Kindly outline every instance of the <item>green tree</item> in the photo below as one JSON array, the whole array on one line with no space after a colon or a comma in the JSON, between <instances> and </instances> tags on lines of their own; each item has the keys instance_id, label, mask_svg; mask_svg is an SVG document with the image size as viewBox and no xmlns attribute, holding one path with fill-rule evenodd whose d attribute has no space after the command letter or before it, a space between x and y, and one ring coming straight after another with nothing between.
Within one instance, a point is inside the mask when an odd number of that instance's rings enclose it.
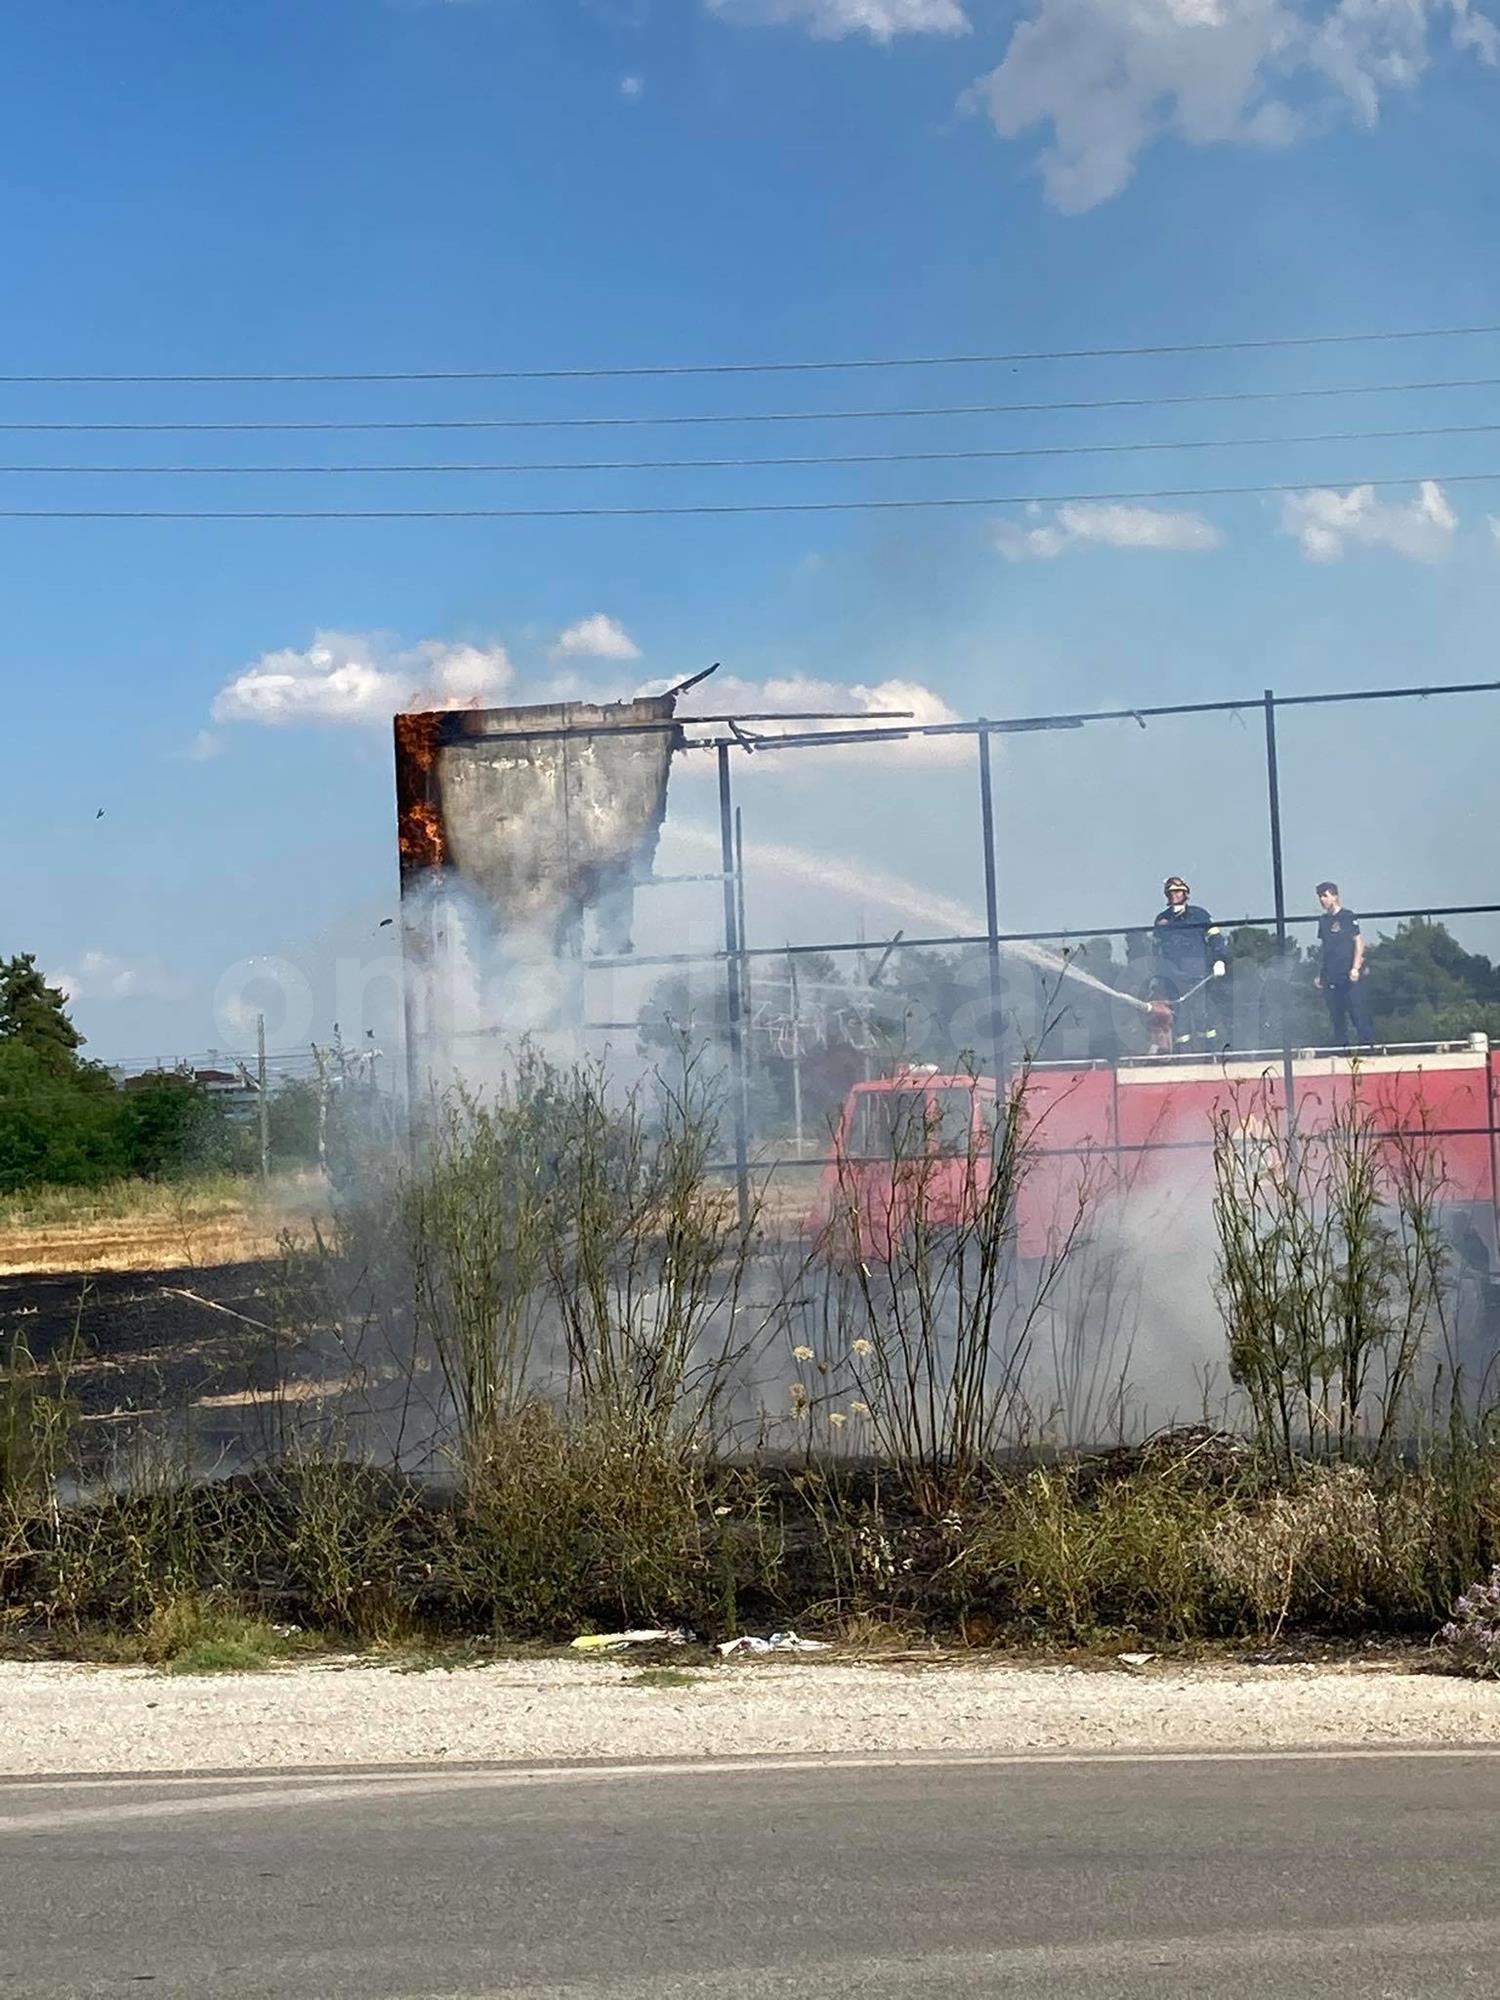
<instances>
[{"instance_id":1,"label":"green tree","mask_svg":"<svg viewBox=\"0 0 1500 2000\"><path fill-rule=\"evenodd\" d=\"M319 1090L317 1083L306 1079L288 1078L270 1095L268 1105L272 1165L279 1168L314 1165L318 1160Z\"/></svg>"},{"instance_id":2,"label":"green tree","mask_svg":"<svg viewBox=\"0 0 1500 2000\"><path fill-rule=\"evenodd\" d=\"M1500 1040L1500 972L1485 955L1466 951L1439 920L1415 918L1400 923L1392 936L1382 935L1369 944L1366 962L1378 1032L1382 1040L1415 1042L1459 1038L1480 1030Z\"/></svg>"},{"instance_id":3,"label":"green tree","mask_svg":"<svg viewBox=\"0 0 1500 2000\"><path fill-rule=\"evenodd\" d=\"M0 961L0 1189L17 1190L41 1184L95 1185L127 1170L119 1113L119 1095L107 1070L78 1057L84 1039L68 1017L65 993L47 982L32 954L22 953Z\"/></svg>"},{"instance_id":4,"label":"green tree","mask_svg":"<svg viewBox=\"0 0 1500 2000\"><path fill-rule=\"evenodd\" d=\"M1283 950L1272 929L1241 925L1231 935L1228 954L1234 1047L1267 1050L1279 1047L1284 1034L1295 1048L1315 1046L1327 1040L1329 1029L1327 1009L1314 983L1318 953L1305 951L1294 936L1289 936Z\"/></svg>"},{"instance_id":5,"label":"green tree","mask_svg":"<svg viewBox=\"0 0 1500 2000\"><path fill-rule=\"evenodd\" d=\"M12 1036L0 1040L0 1191L13 1192L41 1185L91 1186L120 1176L128 1169L120 1118L120 1096L107 1072L98 1066L79 1064L60 1072L54 1057Z\"/></svg>"},{"instance_id":6,"label":"green tree","mask_svg":"<svg viewBox=\"0 0 1500 2000\"><path fill-rule=\"evenodd\" d=\"M36 1052L54 1073L63 1073L77 1066L77 1052L85 1041L68 1016L66 996L60 988L49 985L37 966L34 954L22 953L0 962L0 1042L11 1042Z\"/></svg>"},{"instance_id":7,"label":"green tree","mask_svg":"<svg viewBox=\"0 0 1500 2000\"><path fill-rule=\"evenodd\" d=\"M187 1073L165 1072L140 1079L118 1094L121 1140L126 1172L148 1179L170 1179L180 1175L246 1164L237 1135L221 1106Z\"/></svg>"}]
</instances>

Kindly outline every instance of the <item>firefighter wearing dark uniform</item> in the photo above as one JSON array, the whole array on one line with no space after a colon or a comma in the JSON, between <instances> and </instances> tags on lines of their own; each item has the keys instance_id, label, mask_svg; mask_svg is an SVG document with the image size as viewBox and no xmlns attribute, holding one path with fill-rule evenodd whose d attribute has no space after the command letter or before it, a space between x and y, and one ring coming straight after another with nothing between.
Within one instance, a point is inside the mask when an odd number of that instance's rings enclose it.
<instances>
[{"instance_id":1,"label":"firefighter wearing dark uniform","mask_svg":"<svg viewBox=\"0 0 1500 2000\"><path fill-rule=\"evenodd\" d=\"M1227 943L1223 932L1206 909L1191 902L1189 885L1179 876L1172 876L1162 885L1167 904L1154 920L1152 936L1156 962L1155 987L1175 1011L1173 1040L1175 1052L1218 1052L1227 1044L1216 990L1209 982L1224 978L1227 972Z\"/></svg>"},{"instance_id":2,"label":"firefighter wearing dark uniform","mask_svg":"<svg viewBox=\"0 0 1500 2000\"><path fill-rule=\"evenodd\" d=\"M1329 1008L1335 1046L1371 1046L1374 1037L1367 986L1363 980L1365 948L1357 917L1343 906L1337 884L1326 880L1316 890L1322 910L1318 925L1322 957L1317 981ZM1348 1030L1353 1027L1352 1044Z\"/></svg>"}]
</instances>

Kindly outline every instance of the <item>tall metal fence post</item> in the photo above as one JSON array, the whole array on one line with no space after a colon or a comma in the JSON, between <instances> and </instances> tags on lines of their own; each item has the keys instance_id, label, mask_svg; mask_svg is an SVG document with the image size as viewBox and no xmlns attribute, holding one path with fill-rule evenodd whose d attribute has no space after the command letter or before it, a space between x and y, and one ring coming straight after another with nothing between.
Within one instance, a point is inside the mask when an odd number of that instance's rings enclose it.
<instances>
[{"instance_id":1,"label":"tall metal fence post","mask_svg":"<svg viewBox=\"0 0 1500 2000\"><path fill-rule=\"evenodd\" d=\"M804 1151L804 1136L800 1034L800 999L795 955L789 949L787 955L791 1041L791 1063L793 1094L793 1114L796 1155L800 1162Z\"/></svg>"},{"instance_id":2,"label":"tall metal fence post","mask_svg":"<svg viewBox=\"0 0 1500 2000\"><path fill-rule=\"evenodd\" d=\"M1296 1101L1290 1018L1291 983L1288 950L1276 720L1276 701L1273 690L1266 689L1263 696L1273 894L1278 956L1281 974L1282 1002L1280 1009L1282 1069L1288 1150L1296 1151Z\"/></svg>"},{"instance_id":3,"label":"tall metal fence post","mask_svg":"<svg viewBox=\"0 0 1500 2000\"><path fill-rule=\"evenodd\" d=\"M717 746L717 757L723 887L726 996L731 1065L732 1105L738 1218L742 1230L748 1226L750 1209L748 1170L748 1118L742 1007L742 941L739 937L735 826L729 762L730 744L722 742Z\"/></svg>"},{"instance_id":4,"label":"tall metal fence post","mask_svg":"<svg viewBox=\"0 0 1500 2000\"><path fill-rule=\"evenodd\" d=\"M736 915L738 958L740 973L740 1002L742 1022L748 1027L753 1017L750 964L747 955L747 930L742 808L736 805L734 811L735 869L736 877Z\"/></svg>"},{"instance_id":5,"label":"tall metal fence post","mask_svg":"<svg viewBox=\"0 0 1500 2000\"><path fill-rule=\"evenodd\" d=\"M990 1047L991 1065L997 1084L1003 1083L1003 1046L997 876L995 846L990 732L981 716L977 741L978 745L987 939Z\"/></svg>"}]
</instances>

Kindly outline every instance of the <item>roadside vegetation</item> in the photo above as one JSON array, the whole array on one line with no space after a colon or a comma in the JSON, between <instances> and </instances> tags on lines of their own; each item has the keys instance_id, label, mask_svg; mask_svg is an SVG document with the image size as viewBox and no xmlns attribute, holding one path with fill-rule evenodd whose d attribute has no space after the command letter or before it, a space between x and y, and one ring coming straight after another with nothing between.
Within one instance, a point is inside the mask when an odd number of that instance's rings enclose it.
<instances>
[{"instance_id":1,"label":"roadside vegetation","mask_svg":"<svg viewBox=\"0 0 1500 2000\"><path fill-rule=\"evenodd\" d=\"M121 1082L108 1068L84 1056L84 1040L68 1015L65 993L48 983L29 953L0 959L0 1198L27 1195L56 1200L60 1191L117 1188L120 1184L250 1175L259 1166L259 1145L254 1123L238 1119L189 1072L173 1068ZM305 1080L288 1079L268 1094L270 1164L281 1171L309 1167L318 1160L319 1091Z\"/></svg>"},{"instance_id":2,"label":"roadside vegetation","mask_svg":"<svg viewBox=\"0 0 1500 2000\"><path fill-rule=\"evenodd\" d=\"M340 1134L333 1229L310 1250L287 1246L255 1340L274 1346L315 1322L340 1358L338 1394L308 1398L283 1381L262 1399L256 1453L227 1471L200 1451L191 1412L123 1428L84 1421L76 1389L92 1358L80 1339L38 1359L14 1326L0 1379L0 1603L10 1639L200 1669L271 1664L315 1644L392 1646L442 1660L478 1643L557 1642L582 1631L683 1625L710 1640L761 1629L934 1635L973 1645L1274 1638L1294 1629L1432 1636L1467 1590L1460 1656L1477 1669L1500 1615L1477 1584L1500 1558L1500 1468L1489 1383L1465 1355L1465 1282L1441 1228L1442 1164L1435 1144L1379 1147L1359 1105L1316 1141L1226 1121L1215 1143L1216 1260L1203 1309L1222 1318L1225 1388L1217 1404L1155 1428L1130 1399L1130 1320L1091 1231L1092 1189L1081 1184L1045 1259L1015 1258L1016 1205L1034 1162L1024 1072L964 1164L973 1186L961 1221L935 1219L931 1160L921 1132L894 1131L885 1220L850 1185L814 1249L778 1234L756 1204L743 1224L719 1175L713 1083L691 1060L623 1101L589 1068L564 1073L527 1054L505 1090L435 1106L417 1167L380 1135Z\"/></svg>"}]
</instances>

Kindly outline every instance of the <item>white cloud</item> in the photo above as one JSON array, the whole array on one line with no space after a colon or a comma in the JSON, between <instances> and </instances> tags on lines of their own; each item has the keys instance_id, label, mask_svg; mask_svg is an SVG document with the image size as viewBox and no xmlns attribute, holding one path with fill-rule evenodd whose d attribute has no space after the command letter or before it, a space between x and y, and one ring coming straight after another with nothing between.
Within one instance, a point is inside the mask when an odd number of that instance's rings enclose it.
<instances>
[{"instance_id":1,"label":"white cloud","mask_svg":"<svg viewBox=\"0 0 1500 2000\"><path fill-rule=\"evenodd\" d=\"M705 0L708 11L729 21L755 25L799 25L818 39L838 39L861 32L881 43L907 33L962 34L970 32L971 24L960 0Z\"/></svg>"},{"instance_id":2,"label":"white cloud","mask_svg":"<svg viewBox=\"0 0 1500 2000\"><path fill-rule=\"evenodd\" d=\"M1028 527L1012 522L996 523L994 541L1001 554L1011 561L1053 559L1076 545L1093 543L1116 548L1199 553L1221 547L1224 538L1220 530L1198 513L1189 511L1164 511L1145 506L1120 503L1074 503L1058 507L1049 519L1038 504L1027 508Z\"/></svg>"},{"instance_id":3,"label":"white cloud","mask_svg":"<svg viewBox=\"0 0 1500 2000\"><path fill-rule=\"evenodd\" d=\"M267 653L230 681L214 700L213 715L218 723L380 723L402 709L510 702L541 703L580 699L601 703L667 689L682 677L674 674L644 682L629 670L640 651L615 620L599 613L565 630L551 650L559 665L538 678L519 679L502 647L479 648L430 639L401 650L388 637L319 631L310 647ZM719 673L689 696L682 707L714 713L830 711L856 718L897 710L921 726L960 719L944 699L924 683L906 677L853 685L791 672L756 682ZM904 754L936 762L972 753L965 739L916 739L900 748ZM796 725L752 724L761 733L792 732ZM805 728L820 731L850 726L836 722L809 722ZM572 660L608 663L574 668ZM815 753L798 754L798 769Z\"/></svg>"},{"instance_id":4,"label":"white cloud","mask_svg":"<svg viewBox=\"0 0 1500 2000\"><path fill-rule=\"evenodd\" d=\"M1411 503L1382 502L1370 486L1355 487L1344 493L1325 488L1282 498L1282 529L1297 538L1306 558L1326 563L1340 559L1351 548L1383 548L1407 558L1430 563L1441 560L1450 550L1458 522L1440 484L1426 480Z\"/></svg>"},{"instance_id":5,"label":"white cloud","mask_svg":"<svg viewBox=\"0 0 1500 2000\"><path fill-rule=\"evenodd\" d=\"M1500 545L1500 517L1488 516L1488 525L1492 536L1499 547Z\"/></svg>"},{"instance_id":6,"label":"white cloud","mask_svg":"<svg viewBox=\"0 0 1500 2000\"><path fill-rule=\"evenodd\" d=\"M620 79L619 88L620 95L628 100L638 99L644 94L644 79L639 74L627 74Z\"/></svg>"},{"instance_id":7,"label":"white cloud","mask_svg":"<svg viewBox=\"0 0 1500 2000\"><path fill-rule=\"evenodd\" d=\"M1500 28L1490 17L1472 9L1469 0L1455 0L1452 39L1455 48L1472 50L1482 61L1491 66L1500 66Z\"/></svg>"},{"instance_id":8,"label":"white cloud","mask_svg":"<svg viewBox=\"0 0 1500 2000\"><path fill-rule=\"evenodd\" d=\"M413 674L416 684L404 703L408 708L489 705L505 693L513 678L513 669L505 648L498 644L487 647L427 640L396 656L397 672Z\"/></svg>"},{"instance_id":9,"label":"white cloud","mask_svg":"<svg viewBox=\"0 0 1500 2000\"><path fill-rule=\"evenodd\" d=\"M966 101L985 109L1001 136L1015 139L1041 125L1052 129L1040 161L1048 199L1064 212L1081 212L1121 192L1149 145L1168 135L1195 146L1226 142L1284 146L1341 111L1367 126L1375 124L1383 95L1417 85L1443 42L1492 66L1500 61L1500 29L1468 0L1182 0L1033 0L1034 12L1015 29L1001 65L977 82Z\"/></svg>"},{"instance_id":10,"label":"white cloud","mask_svg":"<svg viewBox=\"0 0 1500 2000\"><path fill-rule=\"evenodd\" d=\"M514 676L503 646L480 647L429 639L402 650L383 635L320 631L305 650L286 649L262 655L222 688L211 706L215 723L250 722L271 725L299 723L379 723L405 708L479 705L499 700Z\"/></svg>"},{"instance_id":11,"label":"white cloud","mask_svg":"<svg viewBox=\"0 0 1500 2000\"><path fill-rule=\"evenodd\" d=\"M221 754L224 746L222 738L213 732L206 730L199 730L194 737L187 751L188 760L196 762L209 761Z\"/></svg>"},{"instance_id":12,"label":"white cloud","mask_svg":"<svg viewBox=\"0 0 1500 2000\"><path fill-rule=\"evenodd\" d=\"M71 1002L138 998L161 999L177 997L183 989L159 964L147 961L136 962L123 960L100 950L88 950L81 954L75 969L58 971L50 975L51 983L60 988Z\"/></svg>"},{"instance_id":13,"label":"white cloud","mask_svg":"<svg viewBox=\"0 0 1500 2000\"><path fill-rule=\"evenodd\" d=\"M593 658L617 661L635 661L641 657L640 649L616 620L601 612L581 620L563 631L551 650L553 659Z\"/></svg>"}]
</instances>

